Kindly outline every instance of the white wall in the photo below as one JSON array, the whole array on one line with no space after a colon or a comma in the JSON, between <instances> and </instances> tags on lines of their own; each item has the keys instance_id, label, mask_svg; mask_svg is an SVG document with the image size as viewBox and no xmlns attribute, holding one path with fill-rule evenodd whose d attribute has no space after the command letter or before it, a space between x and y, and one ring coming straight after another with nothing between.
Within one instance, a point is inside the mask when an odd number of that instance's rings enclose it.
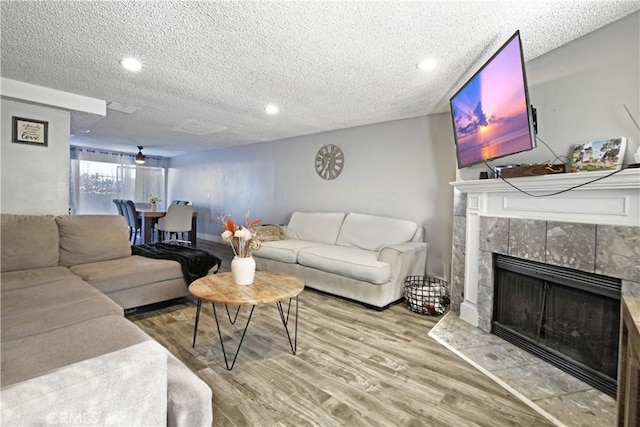
<instances>
[{"instance_id":1,"label":"white wall","mask_svg":"<svg viewBox=\"0 0 640 427\"><path fill-rule=\"evenodd\" d=\"M193 201L199 214L198 231L202 238L217 239L222 229L216 218L220 211L231 214L237 220L242 220L245 212L250 209L253 217L261 217L265 223L287 223L292 211L332 211L365 213L412 220L425 227L429 244L428 269L431 274L443 275L442 262L450 264L452 216L452 190L447 183L455 179L455 152L452 140L452 127L448 113L340 130L260 144L214 150L179 157L170 160L168 199L181 199ZM324 144L338 144L345 156L345 167L340 176L332 181L325 181L316 174L314 167L315 154Z\"/></svg>"},{"instance_id":2,"label":"white wall","mask_svg":"<svg viewBox=\"0 0 640 427\"><path fill-rule=\"evenodd\" d=\"M0 102L1 112L1 207L1 213L30 214L66 214L68 210L69 178L69 155L70 113L66 111L2 98ZM12 143L12 116L34 119L48 122L48 147Z\"/></svg>"},{"instance_id":3,"label":"white wall","mask_svg":"<svg viewBox=\"0 0 640 427\"><path fill-rule=\"evenodd\" d=\"M528 62L526 68L531 103L538 109L538 136L553 148L559 156L567 156L573 144L593 140L619 136L627 136L626 164L635 163L633 156L640 144L640 133L624 108L625 104L637 122L640 123L640 11L624 18ZM555 158L543 144L539 143L534 150L492 161L489 165L539 163L551 161ZM487 168L483 165L459 170L461 179L477 179L479 172ZM523 46L526 51L527 35L521 34Z\"/></svg>"}]
</instances>

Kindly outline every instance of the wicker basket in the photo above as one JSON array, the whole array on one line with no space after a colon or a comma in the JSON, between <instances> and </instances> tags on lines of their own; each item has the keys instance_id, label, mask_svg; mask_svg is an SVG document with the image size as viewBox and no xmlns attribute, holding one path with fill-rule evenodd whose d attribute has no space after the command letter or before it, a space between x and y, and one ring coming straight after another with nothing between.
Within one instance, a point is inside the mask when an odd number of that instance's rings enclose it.
<instances>
[{"instance_id":1,"label":"wicker basket","mask_svg":"<svg viewBox=\"0 0 640 427\"><path fill-rule=\"evenodd\" d=\"M407 276L404 281L405 297L408 309L416 313L424 315L441 315L448 309L450 300L449 295L449 287L447 282L443 280L427 276Z\"/></svg>"}]
</instances>

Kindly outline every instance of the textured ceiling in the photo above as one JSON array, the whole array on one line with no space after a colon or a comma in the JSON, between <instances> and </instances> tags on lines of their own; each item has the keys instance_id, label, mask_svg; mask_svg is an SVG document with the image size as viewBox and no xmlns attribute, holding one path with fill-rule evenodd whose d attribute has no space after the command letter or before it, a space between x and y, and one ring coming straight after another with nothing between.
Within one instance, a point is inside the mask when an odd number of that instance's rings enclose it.
<instances>
[{"instance_id":1,"label":"textured ceiling","mask_svg":"<svg viewBox=\"0 0 640 427\"><path fill-rule=\"evenodd\" d=\"M260 142L447 111L449 98L515 30L520 30L527 61L640 9L639 1L488 1L358 2L229 2L129 1L51 2L1 1L1 69L2 77L141 108L129 115L109 110L106 118L73 112L71 143L130 152L143 144L146 154L172 156L197 150ZM143 70L136 74L124 71L118 63L123 56L135 56L143 62ZM432 73L418 70L415 63L427 56L436 59L439 65ZM270 102L280 106L280 115L267 116L263 107Z\"/></svg>"}]
</instances>

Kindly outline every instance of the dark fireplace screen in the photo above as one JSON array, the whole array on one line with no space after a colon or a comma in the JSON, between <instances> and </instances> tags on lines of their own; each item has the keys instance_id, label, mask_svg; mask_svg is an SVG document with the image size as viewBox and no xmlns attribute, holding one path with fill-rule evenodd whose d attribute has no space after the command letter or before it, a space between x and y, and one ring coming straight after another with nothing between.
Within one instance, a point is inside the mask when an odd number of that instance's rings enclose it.
<instances>
[{"instance_id":1,"label":"dark fireplace screen","mask_svg":"<svg viewBox=\"0 0 640 427\"><path fill-rule=\"evenodd\" d=\"M496 255L494 307L492 332L522 348L535 354L608 394L615 396L616 388L620 300L620 280L500 255Z\"/></svg>"}]
</instances>

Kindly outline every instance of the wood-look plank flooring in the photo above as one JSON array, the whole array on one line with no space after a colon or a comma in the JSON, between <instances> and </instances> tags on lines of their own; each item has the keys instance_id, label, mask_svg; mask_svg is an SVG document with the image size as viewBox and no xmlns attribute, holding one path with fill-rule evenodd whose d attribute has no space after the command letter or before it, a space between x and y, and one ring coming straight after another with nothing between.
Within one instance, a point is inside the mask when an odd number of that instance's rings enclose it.
<instances>
[{"instance_id":1,"label":"wood-look plank flooring","mask_svg":"<svg viewBox=\"0 0 640 427\"><path fill-rule=\"evenodd\" d=\"M257 306L233 371L226 371L210 304L204 304L195 348L191 348L196 304L188 298L172 306L131 314L128 318L166 347L206 382L213 391L214 426L549 426L549 422L484 375L429 337L428 332L440 318L417 315L399 304L379 313L356 303L306 289L300 296L297 356L292 354L275 304ZM221 325L228 354L235 350L249 310L245 306L234 326L230 325L224 310L217 311L224 314ZM230 257L222 246L198 242L198 248L212 251L223 259L223 270L228 269Z\"/></svg>"}]
</instances>

